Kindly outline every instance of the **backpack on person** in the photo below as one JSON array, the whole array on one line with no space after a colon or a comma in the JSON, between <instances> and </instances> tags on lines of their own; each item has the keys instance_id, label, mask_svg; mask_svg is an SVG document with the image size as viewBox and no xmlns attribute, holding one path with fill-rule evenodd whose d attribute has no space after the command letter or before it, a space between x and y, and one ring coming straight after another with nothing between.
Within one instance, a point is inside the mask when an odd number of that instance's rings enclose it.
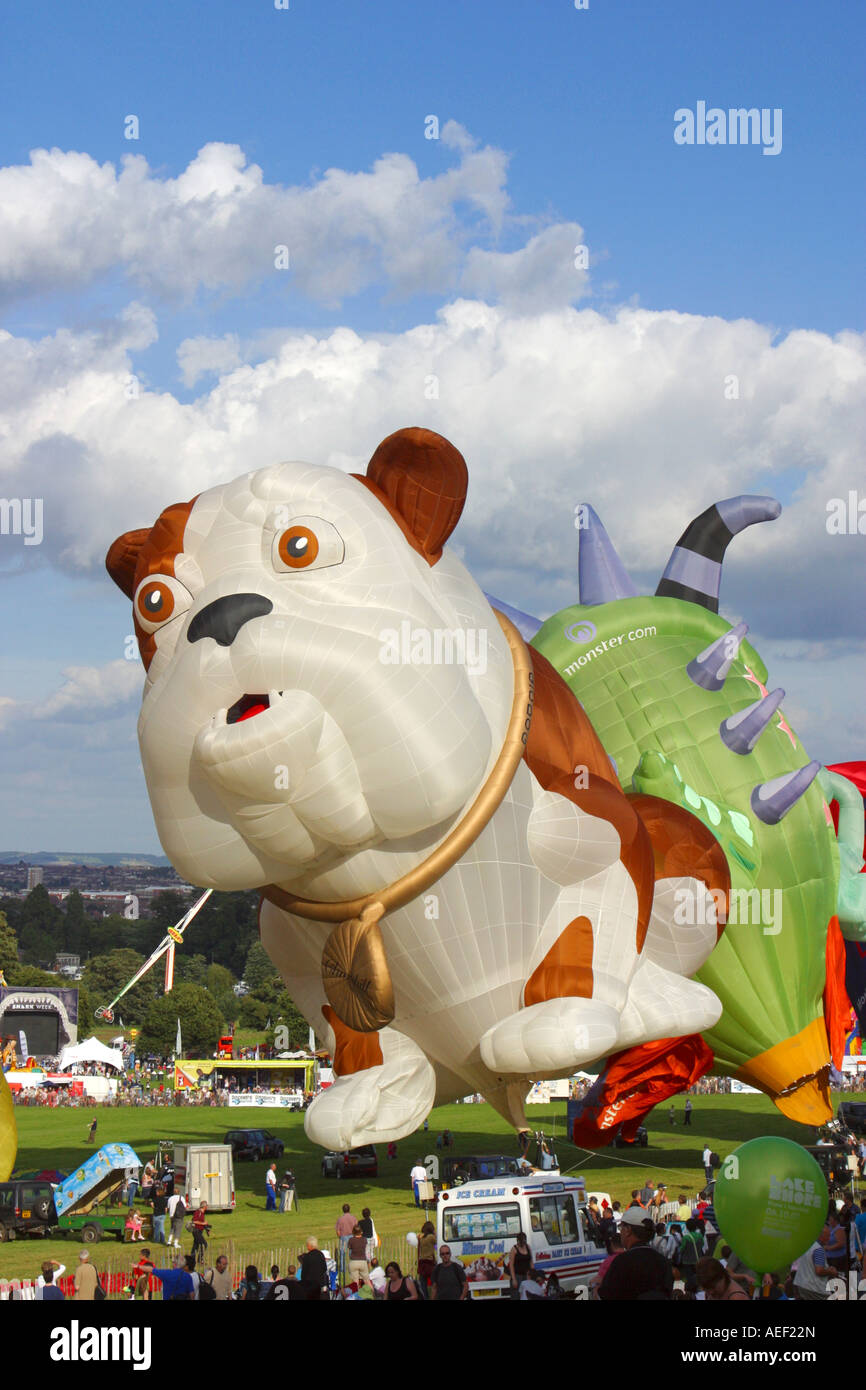
<instances>
[{"instance_id":1,"label":"backpack on person","mask_svg":"<svg viewBox=\"0 0 866 1390\"><path fill-rule=\"evenodd\" d=\"M697 1264L702 1243L698 1234L686 1231L682 1235L676 1262L681 1266L686 1266L693 1269Z\"/></svg>"},{"instance_id":2,"label":"backpack on person","mask_svg":"<svg viewBox=\"0 0 866 1390\"><path fill-rule=\"evenodd\" d=\"M202 1278L199 1281L198 1297L199 1301L215 1301L217 1297L213 1284L213 1272L209 1281Z\"/></svg>"}]
</instances>

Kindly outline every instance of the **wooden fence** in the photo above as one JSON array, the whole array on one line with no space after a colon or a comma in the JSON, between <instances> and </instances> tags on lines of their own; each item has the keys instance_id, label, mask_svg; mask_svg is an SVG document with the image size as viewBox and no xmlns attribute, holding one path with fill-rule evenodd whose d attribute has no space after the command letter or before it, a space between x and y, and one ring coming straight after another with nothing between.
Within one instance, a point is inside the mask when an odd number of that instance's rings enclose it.
<instances>
[{"instance_id":1,"label":"wooden fence","mask_svg":"<svg viewBox=\"0 0 866 1390\"><path fill-rule=\"evenodd\" d=\"M211 1267L219 1255L226 1254L235 1287L239 1282L247 1266L254 1265L263 1279L270 1279L271 1268L276 1265L283 1277L291 1263L297 1266L304 1247L305 1235L294 1245L251 1246L231 1238L210 1242L203 1267ZM119 1244L115 1246L97 1246L91 1249L91 1261L109 1298L123 1298L132 1282L131 1273L143 1245ZM382 1267L395 1260L404 1273L416 1274L417 1250L409 1245L404 1237L387 1237L381 1240L376 1257ZM35 1281L28 1279L0 1279L0 1301L20 1297L29 1301L35 1292ZM178 1253L168 1247L151 1242L149 1246L155 1265L170 1264ZM337 1257L339 1242L337 1238L310 1231L316 1235L321 1249ZM74 1291L72 1273L68 1272L57 1281L68 1298ZM151 1289L158 1297L161 1290L160 1280L151 1277ZM68 1271L75 1267L71 1260Z\"/></svg>"}]
</instances>

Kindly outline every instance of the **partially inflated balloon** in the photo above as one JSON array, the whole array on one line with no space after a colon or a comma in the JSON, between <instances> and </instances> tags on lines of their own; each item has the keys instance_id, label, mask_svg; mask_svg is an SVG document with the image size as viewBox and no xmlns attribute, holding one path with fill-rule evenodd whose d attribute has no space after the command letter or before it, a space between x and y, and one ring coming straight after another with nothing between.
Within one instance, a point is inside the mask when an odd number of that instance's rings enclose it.
<instances>
[{"instance_id":1,"label":"partially inflated balloon","mask_svg":"<svg viewBox=\"0 0 866 1390\"><path fill-rule=\"evenodd\" d=\"M563 609L546 621L532 641L564 677L590 717L626 791L662 799L686 809L712 833L727 858L731 891L725 931L708 960L692 965L679 949L685 969L714 991L725 1007L721 1019L703 1033L719 1072L734 1075L764 1090L786 1115L802 1123L821 1124L832 1116L828 1085L830 1053L824 1018L825 950L828 926L837 910L839 853L827 803L817 777L820 765L809 757L780 707L784 690L767 690L768 673L757 651L745 639L746 623L733 627L718 615L718 589L725 544L746 525L774 517L780 508L771 499L744 497L721 502L697 519L682 537L655 596L639 597L629 582L594 511L585 506L580 551L580 604ZM657 897L665 886L680 898L685 920L698 926L706 917L703 901L686 892L674 845L669 861L657 862Z\"/></svg>"},{"instance_id":2,"label":"partially inflated balloon","mask_svg":"<svg viewBox=\"0 0 866 1390\"><path fill-rule=\"evenodd\" d=\"M825 1223L828 1205L828 1193L825 1180L815 1159L797 1143L779 1137L763 1137L743 1144L726 1158L716 1182L713 1203L722 1236L744 1262L758 1273L782 1270L806 1251L817 1239Z\"/></svg>"},{"instance_id":3,"label":"partially inflated balloon","mask_svg":"<svg viewBox=\"0 0 866 1390\"><path fill-rule=\"evenodd\" d=\"M11 1092L4 1074L0 1070L0 1181L6 1181L11 1174L15 1159L17 1147L17 1132Z\"/></svg>"}]
</instances>

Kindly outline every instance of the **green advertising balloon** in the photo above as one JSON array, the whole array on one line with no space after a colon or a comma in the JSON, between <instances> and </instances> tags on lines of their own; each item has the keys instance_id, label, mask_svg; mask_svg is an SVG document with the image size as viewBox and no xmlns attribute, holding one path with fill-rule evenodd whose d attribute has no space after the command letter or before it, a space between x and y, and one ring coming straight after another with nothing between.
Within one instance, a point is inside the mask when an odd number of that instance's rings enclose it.
<instances>
[{"instance_id":1,"label":"green advertising balloon","mask_svg":"<svg viewBox=\"0 0 866 1390\"><path fill-rule=\"evenodd\" d=\"M779 1137L762 1137L743 1144L724 1160L716 1182L713 1203L722 1236L740 1258L759 1274L782 1270L801 1255L817 1240L826 1220L829 1198L825 1179L815 1159L795 1142Z\"/></svg>"}]
</instances>

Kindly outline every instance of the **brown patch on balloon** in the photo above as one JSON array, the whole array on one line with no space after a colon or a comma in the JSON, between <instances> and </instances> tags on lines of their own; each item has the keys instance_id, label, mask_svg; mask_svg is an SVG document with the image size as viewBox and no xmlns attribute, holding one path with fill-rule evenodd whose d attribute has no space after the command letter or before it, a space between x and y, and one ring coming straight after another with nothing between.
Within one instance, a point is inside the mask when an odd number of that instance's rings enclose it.
<instances>
[{"instance_id":1,"label":"brown patch on balloon","mask_svg":"<svg viewBox=\"0 0 866 1390\"><path fill-rule=\"evenodd\" d=\"M365 905L360 916L340 923L331 932L324 946L322 960L322 978L327 999L337 1015L349 1028L362 1033L374 1032L389 1024L395 1016L394 993L379 920L385 913L381 902Z\"/></svg>"}]
</instances>

